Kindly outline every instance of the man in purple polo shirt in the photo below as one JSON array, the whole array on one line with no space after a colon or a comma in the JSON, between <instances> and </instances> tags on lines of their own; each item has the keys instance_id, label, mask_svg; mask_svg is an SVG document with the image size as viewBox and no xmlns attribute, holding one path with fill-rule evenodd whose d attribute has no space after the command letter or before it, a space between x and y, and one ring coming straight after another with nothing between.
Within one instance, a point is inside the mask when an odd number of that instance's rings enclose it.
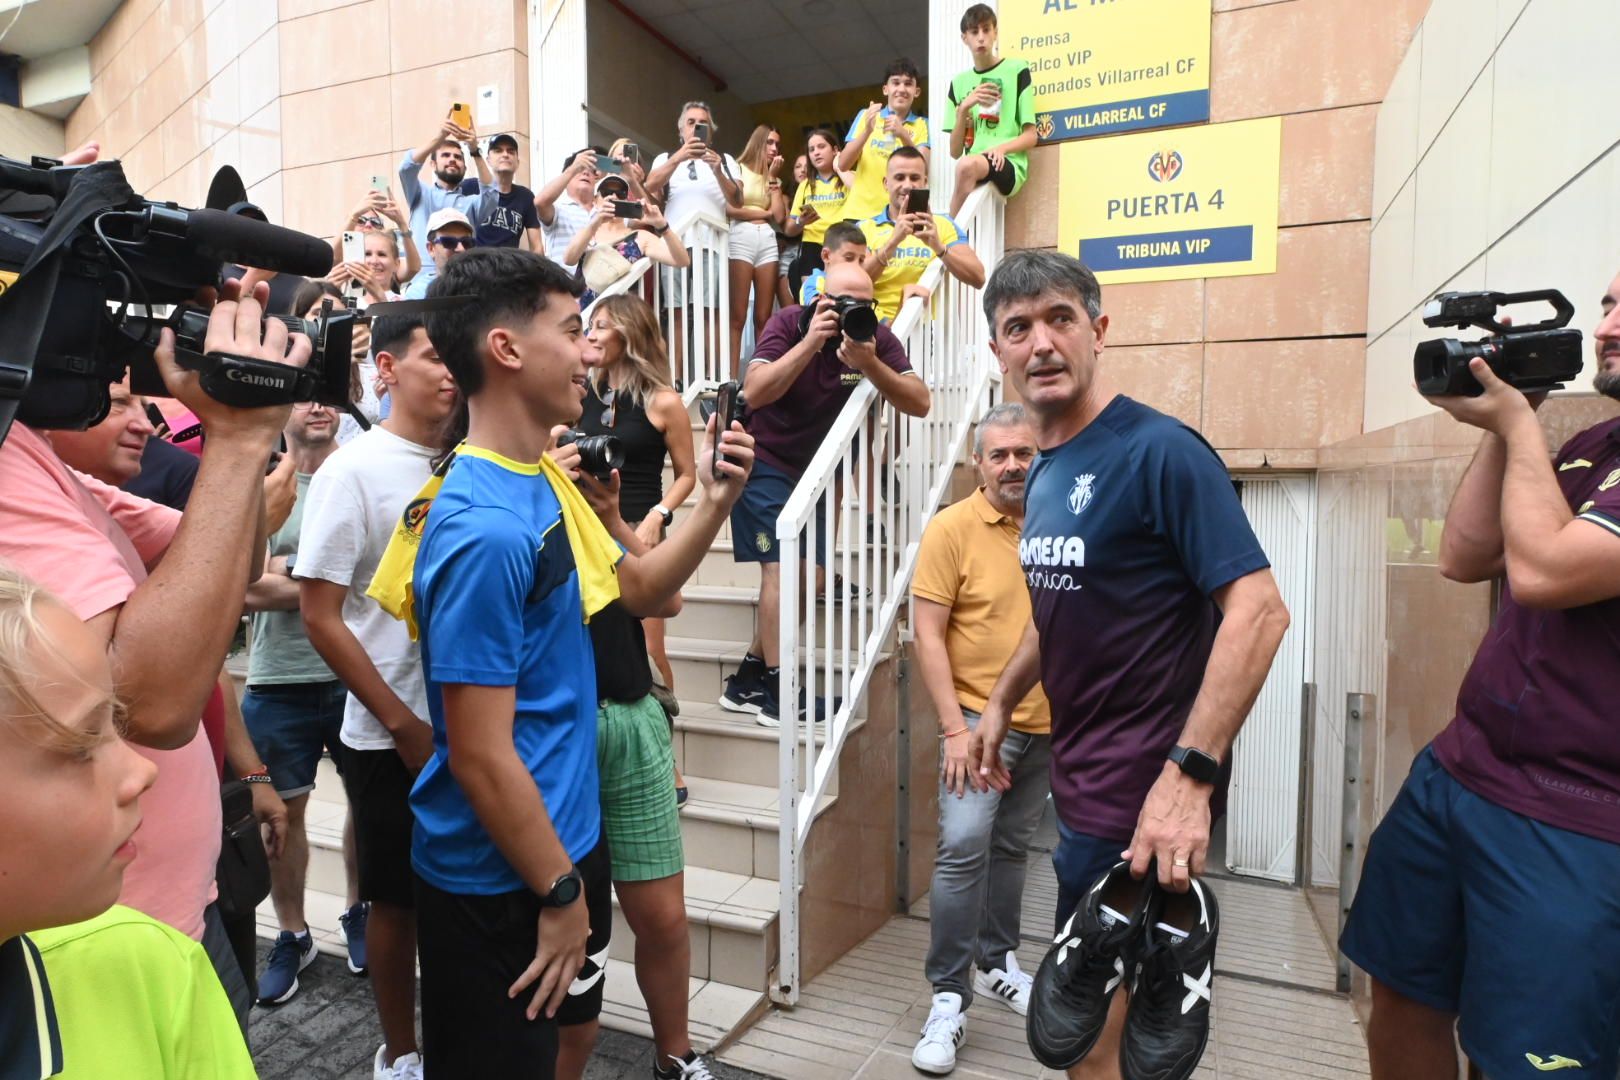
<instances>
[{"instance_id":1,"label":"man in purple polo shirt","mask_svg":"<svg viewBox=\"0 0 1620 1080\"><path fill-rule=\"evenodd\" d=\"M1620 417L1577 433L1552 459L1534 412L1544 395L1527 398L1475 361L1470 369L1486 390L1478 397L1436 398L1433 403L1486 433L1448 509L1438 563L1445 577L1471 583L1506 577L1499 612L1463 681L1452 722L1418 757L1388 813L1373 835L1341 948L1374 979L1368 1043L1374 1079L1456 1077L1454 1030L1468 1058L1494 1080L1568 1070L1573 1075L1613 1078L1620 1069L1620 556ZM1620 276L1609 284L1595 336L1597 391L1620 400Z\"/></svg>"},{"instance_id":2,"label":"man in purple polo shirt","mask_svg":"<svg viewBox=\"0 0 1620 1080\"><path fill-rule=\"evenodd\" d=\"M880 325L872 342L858 342L842 332L833 301L839 297L872 301L873 282L858 264L838 264L828 270L825 289L807 325L801 321L802 306L785 307L767 322L745 373L744 394L749 410L748 428L756 442L755 468L730 517L735 561L761 565L761 585L755 637L736 674L728 677L719 704L730 711L755 714L762 726L778 726L777 682L780 596L779 552L776 547L776 520L848 398L863 380L870 380L878 393L902 413L924 417L931 406L927 385L912 370L904 347L888 328ZM816 526L818 565L825 565L822 527Z\"/></svg>"},{"instance_id":3,"label":"man in purple polo shirt","mask_svg":"<svg viewBox=\"0 0 1620 1080\"><path fill-rule=\"evenodd\" d=\"M994 353L1032 420L1039 453L1027 476L1020 558L1031 594L1033 617L967 742L976 783L1005 791L1012 783L999 752L1015 707L1039 680L1051 705L1052 797L1061 839L1052 857L1060 889L1056 922L1065 931L1035 979L1028 1013L1031 1047L1044 1064L1090 1080L1119 1080L1122 1039L1139 1076L1185 1076L1203 1051L1214 928L1190 929L1181 918L1206 906L1204 889L1191 879L1203 873L1212 823L1224 807L1225 764L1290 619L1221 459L1199 435L1178 421L1115 391L1101 356L1109 323L1095 276L1074 257L1049 250L1008 254L988 281L983 300ZM1177 900L1155 899L1162 917L1149 920L1094 883L1107 873L1111 884L1135 896L1155 859L1158 883ZM1084 921L1100 915L1130 927L1130 935L1092 935ZM1119 988L1132 967L1130 1025Z\"/></svg>"}]
</instances>

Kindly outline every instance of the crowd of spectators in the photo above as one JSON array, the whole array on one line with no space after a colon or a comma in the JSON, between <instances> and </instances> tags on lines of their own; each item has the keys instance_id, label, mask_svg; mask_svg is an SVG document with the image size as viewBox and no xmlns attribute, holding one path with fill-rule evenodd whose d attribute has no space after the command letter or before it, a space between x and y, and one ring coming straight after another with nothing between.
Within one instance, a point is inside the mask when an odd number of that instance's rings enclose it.
<instances>
[{"instance_id":1,"label":"crowd of spectators","mask_svg":"<svg viewBox=\"0 0 1620 1080\"><path fill-rule=\"evenodd\" d=\"M207 350L296 365L308 362L310 341L275 319L419 299L470 298L457 309L375 314L355 326L349 406L227 406L208 395L165 337L155 352L169 396L144 399L117 383L106 418L82 433L12 425L0 447L0 688L6 821L4 860L38 872L0 875L0 1061L31 1075L156 1075L182 1061L184 1075L249 1076L248 1010L292 1001L318 949L306 918L309 800L330 757L346 794L343 915L349 969L375 986L378 1080L477 1075L583 1076L595 1037L610 930L609 881L637 938L635 974L649 1009L661 1078L710 1076L687 1031L688 950L679 810L687 794L670 746L674 680L662 624L724 521L742 538L764 536L842 402L864 378L905 413L926 414L930 395L886 326L868 341L844 334L833 300L876 306L890 322L933 260L972 286L985 276L961 227L911 196L926 188L929 140L916 65L898 59L844 137L817 128L790 169L779 129L759 124L731 155L705 102L681 106L673 148L656 154L627 140L576 150L535 191L517 183L523 147L509 132L482 140L459 108L332 222L333 270L318 280L234 266L210 296ZM685 349L717 349L719 337L687 338L681 320L717 305L729 291L731 357L752 409L744 425L695 438L677 385ZM777 579L768 543L737 551L764 564L760 634L726 701L773 724ZM605 476L586 466L577 438L611 434L626 449L623 467ZM661 266L665 307L615 287L644 258ZM682 229L701 214L727 231L696 265ZM255 954L255 909L268 897L279 925L262 964ZM223 667L246 620L246 691ZM959 176L999 183L1000 157ZM122 956L117 981L94 973L104 955Z\"/></svg>"}]
</instances>

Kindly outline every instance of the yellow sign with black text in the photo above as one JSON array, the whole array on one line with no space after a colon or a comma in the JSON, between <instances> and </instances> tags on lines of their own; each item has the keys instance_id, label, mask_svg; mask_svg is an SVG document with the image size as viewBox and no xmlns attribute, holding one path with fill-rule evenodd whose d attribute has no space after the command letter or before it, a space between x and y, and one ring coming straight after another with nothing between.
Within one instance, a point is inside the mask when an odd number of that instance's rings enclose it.
<instances>
[{"instance_id":1,"label":"yellow sign with black text","mask_svg":"<svg viewBox=\"0 0 1620 1080\"><path fill-rule=\"evenodd\" d=\"M1200 122L1209 119L1211 0L1001 0L999 7L999 47L1002 55L1027 60L1032 72L1038 135L1042 143Z\"/></svg>"},{"instance_id":2,"label":"yellow sign with black text","mask_svg":"<svg viewBox=\"0 0 1620 1080\"><path fill-rule=\"evenodd\" d=\"M1270 117L1163 132L1149 132L1067 144L1060 150L1064 192L1059 205L1059 248L1079 257L1104 284L1275 273L1280 167L1281 117Z\"/></svg>"}]
</instances>

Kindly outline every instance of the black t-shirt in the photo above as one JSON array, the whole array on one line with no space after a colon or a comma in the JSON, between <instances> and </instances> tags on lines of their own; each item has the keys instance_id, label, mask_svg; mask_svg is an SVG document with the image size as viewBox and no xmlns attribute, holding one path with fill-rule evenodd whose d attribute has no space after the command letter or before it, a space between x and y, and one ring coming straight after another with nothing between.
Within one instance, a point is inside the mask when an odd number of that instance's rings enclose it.
<instances>
[{"instance_id":1,"label":"black t-shirt","mask_svg":"<svg viewBox=\"0 0 1620 1080\"><path fill-rule=\"evenodd\" d=\"M598 699L625 703L636 702L650 693L653 685L644 633L640 620L629 614L618 600L592 617L588 626L595 657Z\"/></svg>"},{"instance_id":2,"label":"black t-shirt","mask_svg":"<svg viewBox=\"0 0 1620 1080\"><path fill-rule=\"evenodd\" d=\"M142 456L140 473L122 486L125 491L175 509L184 511L198 471L199 459L191 453L161 438L153 437L148 440Z\"/></svg>"},{"instance_id":3,"label":"black t-shirt","mask_svg":"<svg viewBox=\"0 0 1620 1080\"><path fill-rule=\"evenodd\" d=\"M478 246L519 248L519 242L525 228L540 228L540 222L534 203L534 193L524 186L514 184L510 192L498 193L496 202L485 219L475 223ZM482 190L478 181L472 178L463 181L462 194L477 194Z\"/></svg>"},{"instance_id":4,"label":"black t-shirt","mask_svg":"<svg viewBox=\"0 0 1620 1080\"><path fill-rule=\"evenodd\" d=\"M644 408L636 405L627 394L615 410L614 426L608 427L605 421L606 408L593 381L583 404L583 413L576 427L589 435L612 435L620 440L625 454L625 465L620 471L620 513L626 522L635 529L662 497L663 469L668 452L665 436L653 425Z\"/></svg>"}]
</instances>

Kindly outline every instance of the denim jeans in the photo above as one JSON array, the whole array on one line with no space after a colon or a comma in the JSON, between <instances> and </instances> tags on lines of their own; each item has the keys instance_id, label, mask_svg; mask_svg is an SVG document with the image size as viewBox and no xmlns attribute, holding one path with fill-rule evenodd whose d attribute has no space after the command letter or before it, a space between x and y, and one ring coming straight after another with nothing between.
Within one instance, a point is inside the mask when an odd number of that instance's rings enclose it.
<instances>
[{"instance_id":1,"label":"denim jeans","mask_svg":"<svg viewBox=\"0 0 1620 1080\"><path fill-rule=\"evenodd\" d=\"M939 836L930 902L930 945L924 972L936 992L950 991L962 995L964 1009L972 1002L971 968L976 964L981 970L1004 966L1006 953L1016 948L1020 939L1020 915L1028 849L1041 820L1050 786L1050 737L1009 730L1000 750L1000 758L1012 777L1008 792L978 792L969 787L960 799L941 784L939 799ZM976 727L980 717L976 712L962 710L968 727Z\"/></svg>"}]
</instances>

